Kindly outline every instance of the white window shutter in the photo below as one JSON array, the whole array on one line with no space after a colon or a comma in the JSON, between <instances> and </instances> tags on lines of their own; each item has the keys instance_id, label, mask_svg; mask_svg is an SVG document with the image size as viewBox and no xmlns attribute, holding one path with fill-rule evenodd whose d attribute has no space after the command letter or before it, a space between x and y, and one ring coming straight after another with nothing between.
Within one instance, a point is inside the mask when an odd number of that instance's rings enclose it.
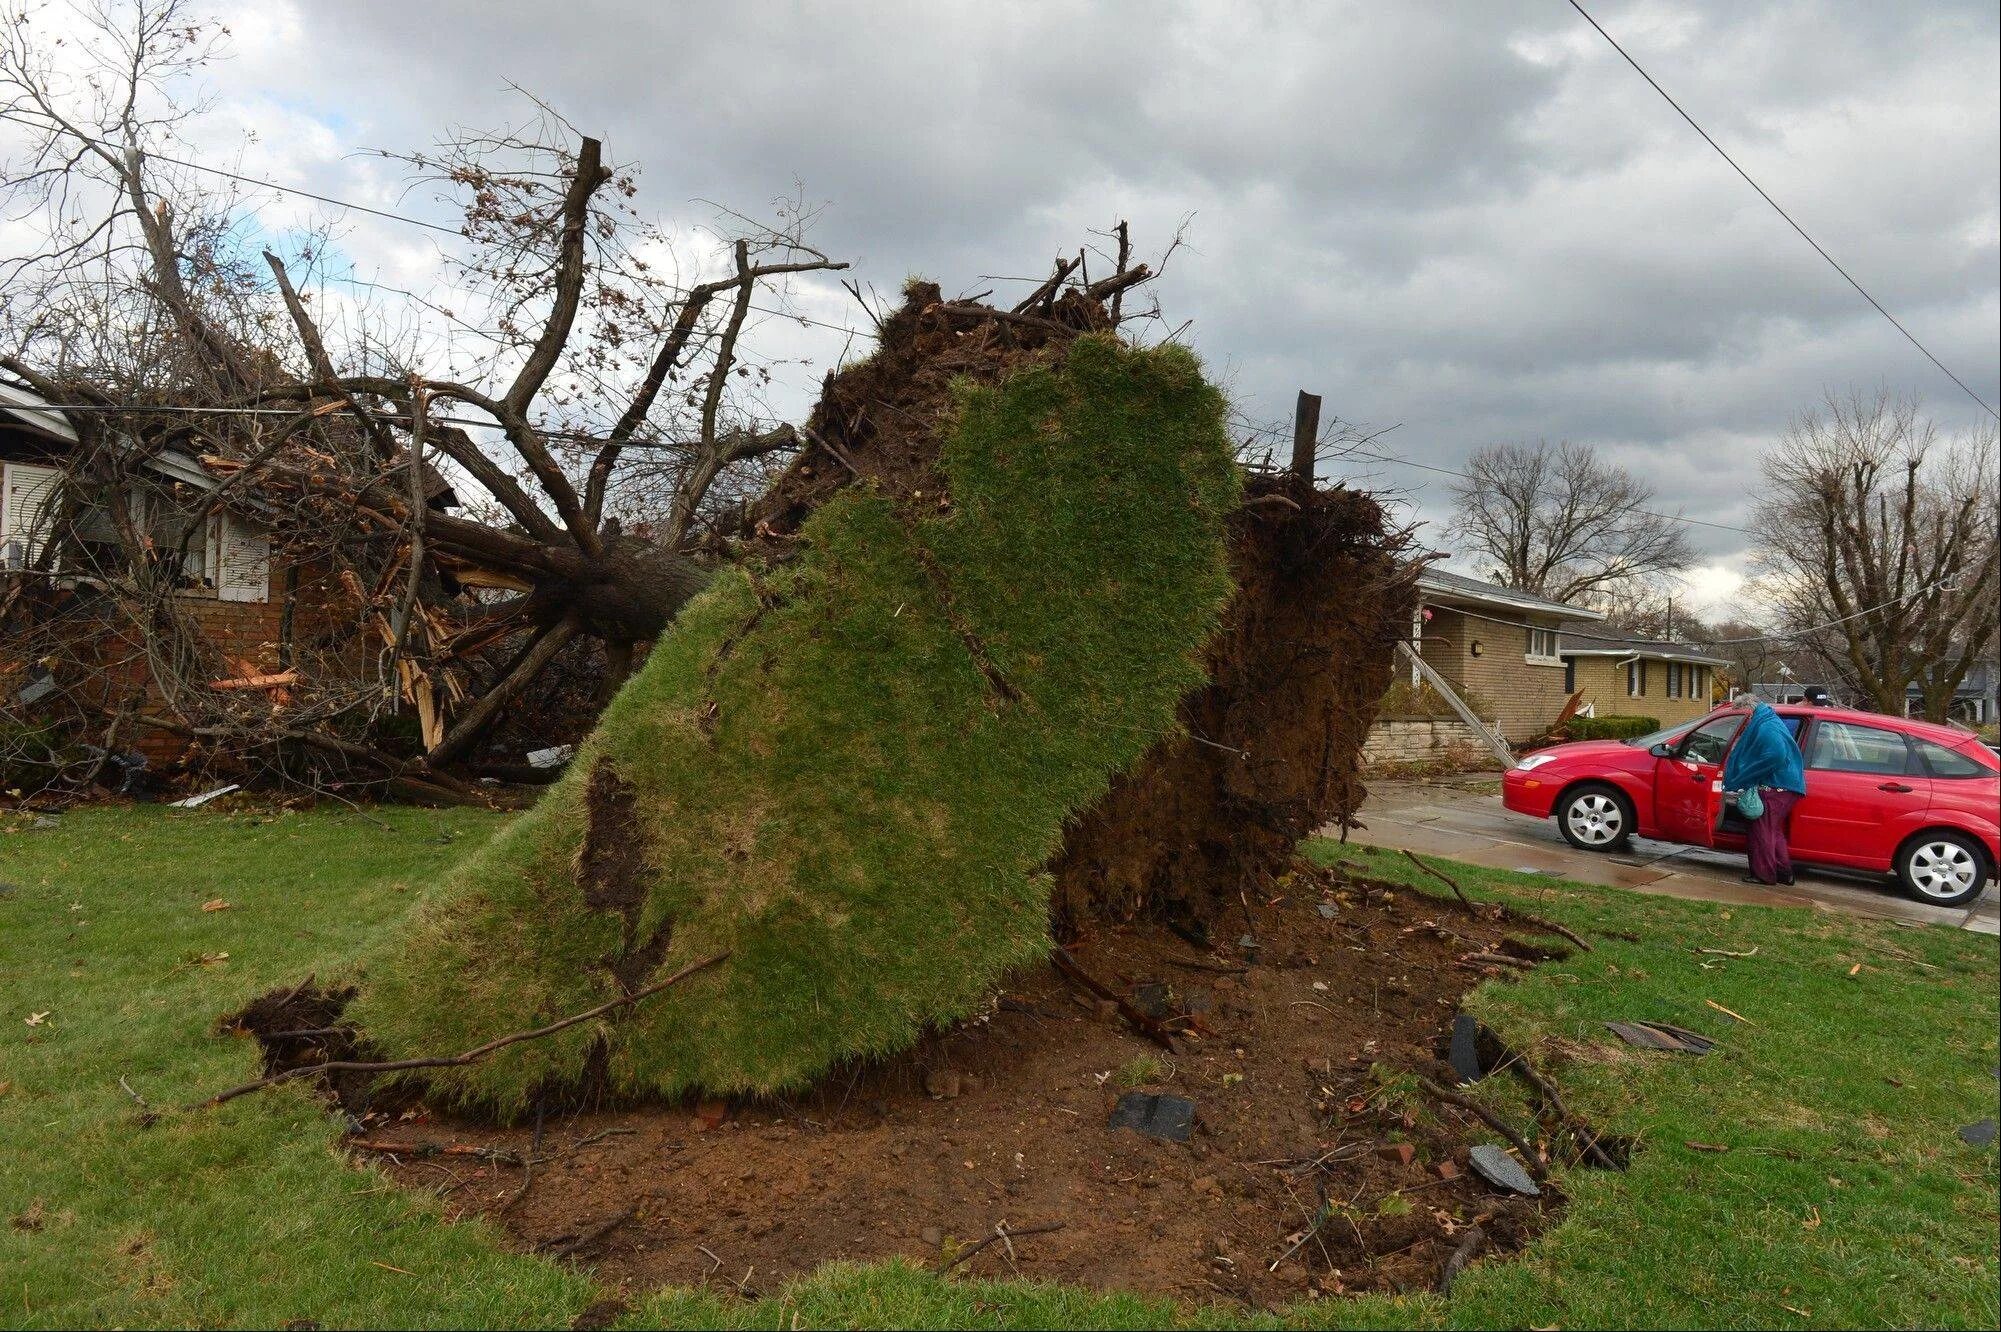
<instances>
[{"instance_id":1,"label":"white window shutter","mask_svg":"<svg viewBox=\"0 0 2001 1332\"><path fill-rule=\"evenodd\" d=\"M269 541L266 533L251 528L229 513L218 515L219 539L215 543L214 567L216 595L219 600L262 603L268 601L269 583Z\"/></svg>"},{"instance_id":2,"label":"white window shutter","mask_svg":"<svg viewBox=\"0 0 2001 1332\"><path fill-rule=\"evenodd\" d=\"M29 567L37 559L50 534L49 529L54 517L53 505L62 473L59 468L18 463L6 463L0 470L0 541L12 546L17 559L17 567Z\"/></svg>"}]
</instances>

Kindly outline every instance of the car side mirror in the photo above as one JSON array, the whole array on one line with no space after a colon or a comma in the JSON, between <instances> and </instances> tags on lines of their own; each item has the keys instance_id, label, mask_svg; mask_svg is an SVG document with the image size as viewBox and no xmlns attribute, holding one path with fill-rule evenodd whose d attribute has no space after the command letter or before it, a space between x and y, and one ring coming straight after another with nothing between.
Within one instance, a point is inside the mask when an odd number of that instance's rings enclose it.
<instances>
[{"instance_id":1,"label":"car side mirror","mask_svg":"<svg viewBox=\"0 0 2001 1332\"><path fill-rule=\"evenodd\" d=\"M1660 758L1672 757L1672 750L1668 744L1663 742L1654 744L1649 751L1650 755Z\"/></svg>"}]
</instances>

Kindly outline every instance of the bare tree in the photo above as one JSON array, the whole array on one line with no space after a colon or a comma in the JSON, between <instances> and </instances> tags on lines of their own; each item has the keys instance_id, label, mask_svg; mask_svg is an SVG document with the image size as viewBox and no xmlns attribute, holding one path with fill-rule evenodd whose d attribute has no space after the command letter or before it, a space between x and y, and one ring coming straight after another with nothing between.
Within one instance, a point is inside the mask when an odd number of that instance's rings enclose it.
<instances>
[{"instance_id":1,"label":"bare tree","mask_svg":"<svg viewBox=\"0 0 2001 1332\"><path fill-rule=\"evenodd\" d=\"M1485 560L1496 582L1558 601L1604 601L1633 587L1674 575L1695 561L1695 550L1682 523L1674 517L1650 511L1653 491L1625 470L1604 462L1589 445L1540 442L1492 445L1476 451L1468 461L1466 479L1454 484L1457 536L1462 552Z\"/></svg>"},{"instance_id":2,"label":"bare tree","mask_svg":"<svg viewBox=\"0 0 2001 1332\"><path fill-rule=\"evenodd\" d=\"M64 31L44 30L49 10L10 8L0 23L0 122L12 143L0 174L0 207L49 237L40 251L7 260L0 287L0 367L53 402L83 404L71 479L98 495L121 497L145 460L170 447L200 454L234 494L281 507L294 562L328 564L352 586L355 634L383 640L378 664L390 709L409 702L427 713L422 753L397 763L338 737L332 724L381 711L354 698L295 701L256 735L336 747L397 775L429 775L469 753L510 702L575 640L603 641L613 683L700 587L756 479L800 442L760 402L768 368L749 352L756 295L781 301L791 275L846 267L805 242L813 210L790 205L769 225L720 213L714 258L676 259L666 232L633 212L633 173L607 160L603 146L537 103L526 124L395 156L462 206L450 308L418 299L418 311L448 326L443 365L434 339L394 338L371 316L332 328L308 284L319 245L307 242L290 262L242 246L242 200L188 167L176 130L197 110L190 80L215 53L222 32L172 0L108 0L59 12ZM188 684L212 668L157 642L178 575L157 531L114 515L125 550L99 578L137 636L166 706L142 719L202 739L241 738L249 721ZM448 483L468 502L458 514L429 502Z\"/></svg>"},{"instance_id":3,"label":"bare tree","mask_svg":"<svg viewBox=\"0 0 2001 1332\"><path fill-rule=\"evenodd\" d=\"M1900 714L1914 685L1924 716L1944 720L1953 696L1975 662L1994 658L2001 607L2001 553L1997 553L1996 435L1991 425L1945 441L1916 402L1880 392L1826 397L1822 405L1797 417L1763 463L1769 499L1756 512L1763 589L1797 642L1872 708Z\"/></svg>"}]
</instances>

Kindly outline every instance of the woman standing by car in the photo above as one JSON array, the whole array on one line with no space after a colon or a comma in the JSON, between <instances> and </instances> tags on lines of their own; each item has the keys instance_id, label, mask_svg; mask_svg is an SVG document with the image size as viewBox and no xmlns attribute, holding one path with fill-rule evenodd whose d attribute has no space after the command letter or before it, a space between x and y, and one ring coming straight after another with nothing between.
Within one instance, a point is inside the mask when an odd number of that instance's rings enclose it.
<instances>
[{"instance_id":1,"label":"woman standing by car","mask_svg":"<svg viewBox=\"0 0 2001 1332\"><path fill-rule=\"evenodd\" d=\"M1790 729L1769 703L1757 702L1728 756L1722 776L1724 792L1738 794L1739 807L1749 820L1748 847L1750 873L1745 880L1765 884L1792 884L1794 878L1787 838L1787 819L1806 790L1803 757Z\"/></svg>"}]
</instances>

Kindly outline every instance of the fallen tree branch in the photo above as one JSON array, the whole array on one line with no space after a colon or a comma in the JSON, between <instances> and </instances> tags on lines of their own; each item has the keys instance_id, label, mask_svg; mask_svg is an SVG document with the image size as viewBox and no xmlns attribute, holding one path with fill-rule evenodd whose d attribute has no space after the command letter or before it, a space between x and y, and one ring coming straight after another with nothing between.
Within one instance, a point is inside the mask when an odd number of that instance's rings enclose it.
<instances>
[{"instance_id":1,"label":"fallen tree branch","mask_svg":"<svg viewBox=\"0 0 2001 1332\"><path fill-rule=\"evenodd\" d=\"M1417 1081L1420 1088L1433 1098L1473 1114L1509 1141L1517 1150L1531 1176L1539 1181L1547 1180L1547 1171L1522 1135L1494 1112L1476 1101L1449 1091L1430 1079L1418 1074Z\"/></svg>"},{"instance_id":2,"label":"fallen tree branch","mask_svg":"<svg viewBox=\"0 0 2001 1332\"><path fill-rule=\"evenodd\" d=\"M663 981L541 1028L508 1034L458 1055L387 1061L335 1061L294 1067L224 1091L189 1108L214 1107L241 1096L303 1076L334 1071L384 1073L468 1066L508 1046L552 1035L622 1007L634 1005L726 960L731 954L727 951L687 965Z\"/></svg>"}]
</instances>

